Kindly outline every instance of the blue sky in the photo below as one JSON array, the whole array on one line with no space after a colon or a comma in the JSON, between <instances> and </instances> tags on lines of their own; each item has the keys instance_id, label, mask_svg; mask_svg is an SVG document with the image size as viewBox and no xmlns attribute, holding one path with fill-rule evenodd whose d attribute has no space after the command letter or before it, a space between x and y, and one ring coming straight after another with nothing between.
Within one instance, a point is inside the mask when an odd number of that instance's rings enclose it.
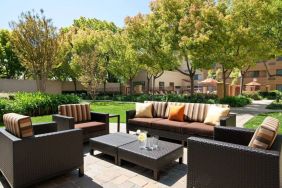
<instances>
[{"instance_id":1,"label":"blue sky","mask_svg":"<svg viewBox=\"0 0 282 188\"><path fill-rule=\"evenodd\" d=\"M33 9L39 12L40 8L44 10L46 17L52 18L53 22L56 27L59 27L71 25L73 20L81 16L100 19L114 22L116 24L119 26L124 26L123 21L126 16L131 16L135 15L139 12L144 13L149 13L149 4L150 0L1 0L0 13L0 28L4 28L9 29L9 22L13 20L17 20L20 13Z\"/></svg>"}]
</instances>

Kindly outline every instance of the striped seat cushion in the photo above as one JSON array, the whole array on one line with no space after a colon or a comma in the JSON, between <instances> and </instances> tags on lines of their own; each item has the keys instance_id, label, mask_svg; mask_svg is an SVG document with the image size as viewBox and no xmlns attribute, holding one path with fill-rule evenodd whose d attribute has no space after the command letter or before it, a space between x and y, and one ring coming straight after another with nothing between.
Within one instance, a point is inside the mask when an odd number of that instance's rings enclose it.
<instances>
[{"instance_id":1,"label":"striped seat cushion","mask_svg":"<svg viewBox=\"0 0 282 188\"><path fill-rule=\"evenodd\" d=\"M16 136L20 138L24 138L33 136L34 134L31 119L29 116L26 116L14 113L7 113L9 114L4 114L3 119L4 124L7 131Z\"/></svg>"},{"instance_id":2,"label":"striped seat cushion","mask_svg":"<svg viewBox=\"0 0 282 188\"><path fill-rule=\"evenodd\" d=\"M61 115L72 117L74 118L75 122L81 122L90 121L91 119L90 108L90 104L86 103L88 104L72 104L60 105L58 108L58 113Z\"/></svg>"},{"instance_id":3,"label":"striped seat cushion","mask_svg":"<svg viewBox=\"0 0 282 188\"><path fill-rule=\"evenodd\" d=\"M158 118L164 118L165 116L167 106L167 102L163 102L147 101L143 102L146 103L152 103L153 105L152 111L153 115L153 117Z\"/></svg>"},{"instance_id":4,"label":"striped seat cushion","mask_svg":"<svg viewBox=\"0 0 282 188\"><path fill-rule=\"evenodd\" d=\"M267 117L262 123L256 130L249 144L250 147L257 148L266 149L270 149L277 135L279 126L279 121L276 119L271 117Z\"/></svg>"}]
</instances>

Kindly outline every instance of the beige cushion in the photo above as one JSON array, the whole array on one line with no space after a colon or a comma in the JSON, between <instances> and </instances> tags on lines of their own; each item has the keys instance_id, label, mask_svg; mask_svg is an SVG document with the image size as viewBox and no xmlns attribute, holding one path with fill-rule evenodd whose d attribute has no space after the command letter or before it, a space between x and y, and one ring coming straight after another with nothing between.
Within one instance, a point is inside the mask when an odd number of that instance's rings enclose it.
<instances>
[{"instance_id":1,"label":"beige cushion","mask_svg":"<svg viewBox=\"0 0 282 188\"><path fill-rule=\"evenodd\" d=\"M72 104L60 105L58 108L58 113L61 115L72 117L74 118L75 122L81 122L90 121L91 119L90 108L90 104L86 103L84 104Z\"/></svg>"},{"instance_id":2,"label":"beige cushion","mask_svg":"<svg viewBox=\"0 0 282 188\"><path fill-rule=\"evenodd\" d=\"M3 119L4 124L7 131L16 136L20 138L30 137L34 135L33 130L31 119L29 116L26 116L14 113L7 113L9 114L4 114Z\"/></svg>"},{"instance_id":3,"label":"beige cushion","mask_svg":"<svg viewBox=\"0 0 282 188\"><path fill-rule=\"evenodd\" d=\"M224 108L213 105L211 105L208 109L207 115L204 121L205 124L214 125L219 125L219 122L221 117L225 117L229 114L230 110L230 108Z\"/></svg>"},{"instance_id":4,"label":"beige cushion","mask_svg":"<svg viewBox=\"0 0 282 188\"><path fill-rule=\"evenodd\" d=\"M136 103L136 113L135 117L140 118L151 118L153 117L152 112L152 108L153 104L149 103Z\"/></svg>"},{"instance_id":5,"label":"beige cushion","mask_svg":"<svg viewBox=\"0 0 282 188\"><path fill-rule=\"evenodd\" d=\"M276 119L271 117L267 117L257 129L252 138L249 144L250 147L257 148L266 149L270 149L277 135L279 127L279 121Z\"/></svg>"}]
</instances>

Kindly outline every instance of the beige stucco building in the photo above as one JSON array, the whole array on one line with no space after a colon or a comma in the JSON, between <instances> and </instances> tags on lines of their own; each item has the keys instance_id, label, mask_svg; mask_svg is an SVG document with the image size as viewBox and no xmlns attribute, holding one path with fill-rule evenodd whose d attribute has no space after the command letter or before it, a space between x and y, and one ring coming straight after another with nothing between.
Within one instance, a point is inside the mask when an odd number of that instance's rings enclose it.
<instances>
[{"instance_id":1,"label":"beige stucco building","mask_svg":"<svg viewBox=\"0 0 282 188\"><path fill-rule=\"evenodd\" d=\"M178 92L189 91L190 89L190 80L188 76L183 74L176 70L174 71L164 71L164 73L159 77L155 80L155 90L158 91L174 91ZM138 85L142 85L142 89L143 91L147 91L148 85L147 72L143 70L138 74L133 81L134 86ZM194 78L195 90L202 90L202 88L200 82L201 81L207 76L207 71L205 71L197 70L195 75ZM186 65L183 63L180 67L181 70L188 73ZM149 82L149 87L151 91L153 88L153 80L152 78Z\"/></svg>"},{"instance_id":2,"label":"beige stucco building","mask_svg":"<svg viewBox=\"0 0 282 188\"><path fill-rule=\"evenodd\" d=\"M262 87L268 86L269 90L278 90L282 91L282 57L279 57L279 58L267 61L265 64L262 62L256 64L256 66L250 68L247 73L245 77L244 84L246 84L254 80L255 80L262 85ZM266 63L267 69L265 66ZM268 72L269 70L269 74Z\"/></svg>"}]
</instances>

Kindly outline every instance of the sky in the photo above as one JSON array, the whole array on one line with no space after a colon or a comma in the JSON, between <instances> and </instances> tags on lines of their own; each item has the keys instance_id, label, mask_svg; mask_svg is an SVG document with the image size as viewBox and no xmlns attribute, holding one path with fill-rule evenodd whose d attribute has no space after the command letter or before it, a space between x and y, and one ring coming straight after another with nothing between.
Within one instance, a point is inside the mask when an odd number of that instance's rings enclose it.
<instances>
[{"instance_id":1,"label":"sky","mask_svg":"<svg viewBox=\"0 0 282 188\"><path fill-rule=\"evenodd\" d=\"M33 9L38 12L42 8L46 17L52 19L55 26L59 28L60 27L68 26L72 24L73 20L82 16L89 18L95 18L114 22L117 25L121 27L124 26L124 18L127 16L133 16L140 12L143 13L149 13L149 4L150 0L1 0L0 11L0 28L9 29L9 21L17 21L20 14Z\"/></svg>"}]
</instances>

